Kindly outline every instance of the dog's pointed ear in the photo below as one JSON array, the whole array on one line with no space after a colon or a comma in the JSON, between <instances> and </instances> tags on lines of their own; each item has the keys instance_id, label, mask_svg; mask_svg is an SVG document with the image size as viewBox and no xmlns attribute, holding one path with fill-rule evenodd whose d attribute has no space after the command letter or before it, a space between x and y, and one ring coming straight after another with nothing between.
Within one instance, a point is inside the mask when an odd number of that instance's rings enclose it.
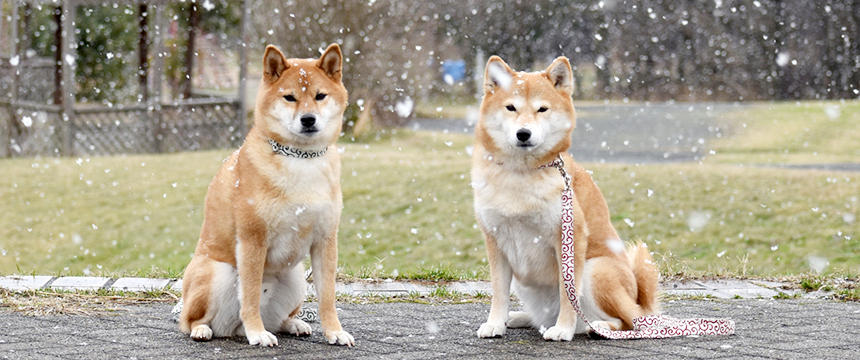
<instances>
[{"instance_id":1,"label":"dog's pointed ear","mask_svg":"<svg viewBox=\"0 0 860 360\"><path fill-rule=\"evenodd\" d=\"M555 88L572 95L573 89L573 73L568 59L564 56L560 56L553 61L545 71L545 74Z\"/></svg>"},{"instance_id":2,"label":"dog's pointed ear","mask_svg":"<svg viewBox=\"0 0 860 360\"><path fill-rule=\"evenodd\" d=\"M339 45L335 43L331 43L318 60L318 67L322 69L326 74L336 82L340 82L342 78L342 66L343 62L342 53Z\"/></svg>"},{"instance_id":3,"label":"dog's pointed ear","mask_svg":"<svg viewBox=\"0 0 860 360\"><path fill-rule=\"evenodd\" d=\"M485 68L484 79L484 89L485 93L489 93L495 91L496 88L500 87L504 89L509 88L514 74L514 71L498 56L495 55L490 57Z\"/></svg>"},{"instance_id":4,"label":"dog's pointed ear","mask_svg":"<svg viewBox=\"0 0 860 360\"><path fill-rule=\"evenodd\" d=\"M267 45L263 58L263 79L269 82L273 82L280 78L289 67L289 66L283 53L274 45Z\"/></svg>"}]
</instances>

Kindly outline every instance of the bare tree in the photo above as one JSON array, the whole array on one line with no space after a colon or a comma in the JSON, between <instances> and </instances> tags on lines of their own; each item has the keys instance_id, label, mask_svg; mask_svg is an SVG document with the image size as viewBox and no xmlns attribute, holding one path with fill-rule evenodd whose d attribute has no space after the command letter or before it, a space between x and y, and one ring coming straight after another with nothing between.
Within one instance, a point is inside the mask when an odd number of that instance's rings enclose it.
<instances>
[{"instance_id":1,"label":"bare tree","mask_svg":"<svg viewBox=\"0 0 860 360\"><path fill-rule=\"evenodd\" d=\"M343 47L345 61L344 68L344 82L350 93L351 102L358 105L364 111L369 111L375 122L383 124L395 124L401 122L408 114L414 99L430 91L438 65L438 59L434 51L436 42L435 19L427 15L435 4L429 3L388 0L366 1L296 1L256 0L253 7L261 11L254 13L255 29L260 43L272 43L280 46L288 57L307 57L314 56L329 43L336 42Z\"/></svg>"}]
</instances>

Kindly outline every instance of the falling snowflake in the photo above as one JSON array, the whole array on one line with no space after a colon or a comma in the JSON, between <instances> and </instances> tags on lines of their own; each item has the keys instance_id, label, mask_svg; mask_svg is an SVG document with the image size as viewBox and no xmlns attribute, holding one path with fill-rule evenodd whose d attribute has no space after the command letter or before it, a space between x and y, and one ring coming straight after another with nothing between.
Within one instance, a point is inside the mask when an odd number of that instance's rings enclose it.
<instances>
[{"instance_id":1,"label":"falling snowflake","mask_svg":"<svg viewBox=\"0 0 860 360\"><path fill-rule=\"evenodd\" d=\"M414 101L409 97L407 97L397 102L395 106L395 112L401 117L405 118L409 116L412 112L414 105Z\"/></svg>"}]
</instances>

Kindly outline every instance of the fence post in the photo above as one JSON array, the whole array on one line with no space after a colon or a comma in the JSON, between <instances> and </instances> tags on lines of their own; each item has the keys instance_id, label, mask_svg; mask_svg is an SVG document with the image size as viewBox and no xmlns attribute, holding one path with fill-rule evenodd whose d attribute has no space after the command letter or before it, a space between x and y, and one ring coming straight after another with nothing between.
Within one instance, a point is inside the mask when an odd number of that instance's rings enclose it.
<instances>
[{"instance_id":1,"label":"fence post","mask_svg":"<svg viewBox=\"0 0 860 360\"><path fill-rule=\"evenodd\" d=\"M150 118L152 122L152 132L150 135L154 145L154 150L159 153L164 152L163 112L162 105L162 77L164 74L164 59L163 34L165 29L163 7L160 3L149 7L150 20L149 22L152 36L153 62L150 68L150 74L149 79L152 83L149 87L150 93L148 100L148 111L155 115Z\"/></svg>"},{"instance_id":2,"label":"fence post","mask_svg":"<svg viewBox=\"0 0 860 360\"><path fill-rule=\"evenodd\" d=\"M74 106L75 100L75 87L76 43L75 30L76 0L63 0L62 5L62 19L61 46L57 49L62 51L61 62L62 80L61 84L62 92L62 105L61 120L64 127L62 142L61 154L69 156L74 154L75 118Z\"/></svg>"},{"instance_id":3,"label":"fence post","mask_svg":"<svg viewBox=\"0 0 860 360\"><path fill-rule=\"evenodd\" d=\"M0 129L2 132L2 146L0 146L0 156L5 157L12 157L12 152L10 147L13 136L12 130L14 125L17 102L19 81L19 71L22 61L19 55L18 22L19 24L18 3L15 1L10 1L11 15L11 20L8 24L10 27L10 58L18 56L18 65L11 68L12 84L10 102L7 109L8 113L8 117ZM0 10L2 10L2 6L5 0L0 3ZM0 27L0 31L3 31L2 27Z\"/></svg>"}]
</instances>

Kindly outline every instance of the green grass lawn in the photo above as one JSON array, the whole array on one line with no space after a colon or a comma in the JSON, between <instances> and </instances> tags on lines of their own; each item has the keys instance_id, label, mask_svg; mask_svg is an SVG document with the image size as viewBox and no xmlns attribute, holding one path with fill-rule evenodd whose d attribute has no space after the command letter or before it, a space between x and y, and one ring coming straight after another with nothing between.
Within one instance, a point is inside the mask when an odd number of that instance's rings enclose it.
<instances>
[{"instance_id":1,"label":"green grass lawn","mask_svg":"<svg viewBox=\"0 0 860 360\"><path fill-rule=\"evenodd\" d=\"M691 164L646 165L586 164L609 202L613 222L624 239L645 241L651 247L663 275L769 277L806 274L820 269L826 275L856 277L860 274L860 224L856 221L860 183L859 173L814 171L738 166L727 160ZM191 257L200 228L205 188L229 150L161 155L136 155L86 158L33 158L0 160L0 211L0 274L19 273L178 276ZM461 135L402 131L365 143L343 143L344 210L339 235L341 273L347 277L392 277L426 279L488 278L483 240L474 220L469 172L471 137ZM856 130L853 120L859 109L842 107L839 124L844 129L814 138L831 138L837 143L800 141L818 153L838 155L839 148L857 151L844 135ZM778 150L780 137L765 141L744 133L748 141L725 139L719 153L746 154L746 143L756 141ZM763 125L758 129L768 135L774 128ZM819 113L811 104L810 116Z\"/></svg>"},{"instance_id":2,"label":"green grass lawn","mask_svg":"<svg viewBox=\"0 0 860 360\"><path fill-rule=\"evenodd\" d=\"M723 117L724 126L728 128L730 136L714 141L711 145L716 154L707 158L707 162L728 163L780 164L841 163L860 163L860 101L837 101L790 103L766 103L758 104L751 108L727 114Z\"/></svg>"}]
</instances>

